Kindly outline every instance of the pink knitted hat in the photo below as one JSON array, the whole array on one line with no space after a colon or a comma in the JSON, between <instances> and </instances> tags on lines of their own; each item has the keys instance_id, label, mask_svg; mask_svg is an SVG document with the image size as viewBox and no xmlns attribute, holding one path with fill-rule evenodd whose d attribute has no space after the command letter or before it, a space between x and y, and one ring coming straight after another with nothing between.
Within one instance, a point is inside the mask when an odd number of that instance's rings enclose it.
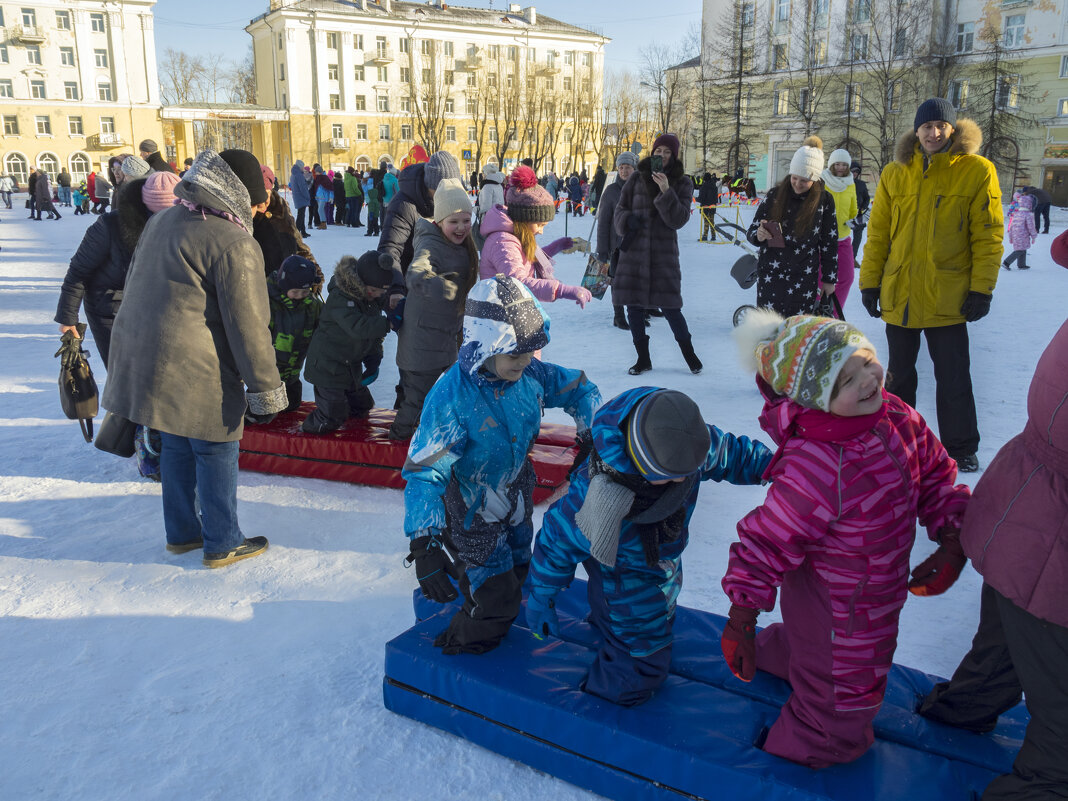
<instances>
[{"instance_id":1,"label":"pink knitted hat","mask_svg":"<svg viewBox=\"0 0 1068 801\"><path fill-rule=\"evenodd\" d=\"M261 164L261 172L263 176L265 189L268 194L273 190L276 179L272 169L267 164Z\"/></svg>"},{"instance_id":2,"label":"pink knitted hat","mask_svg":"<svg viewBox=\"0 0 1068 801\"><path fill-rule=\"evenodd\" d=\"M141 193L143 203L153 213L161 211L175 204L174 188L180 181L179 177L174 173L167 171L154 172L147 177Z\"/></svg>"},{"instance_id":3,"label":"pink knitted hat","mask_svg":"<svg viewBox=\"0 0 1068 801\"><path fill-rule=\"evenodd\" d=\"M555 206L552 196L538 184L536 175L530 167L519 166L509 175L505 197L508 217L516 222L539 222L546 223L552 221L555 215Z\"/></svg>"}]
</instances>

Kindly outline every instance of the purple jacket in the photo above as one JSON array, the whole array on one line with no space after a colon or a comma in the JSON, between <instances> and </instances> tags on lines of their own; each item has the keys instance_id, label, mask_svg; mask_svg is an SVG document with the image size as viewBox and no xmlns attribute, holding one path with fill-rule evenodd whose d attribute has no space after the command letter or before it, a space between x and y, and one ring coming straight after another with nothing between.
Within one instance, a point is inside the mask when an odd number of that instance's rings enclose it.
<instances>
[{"instance_id":1,"label":"purple jacket","mask_svg":"<svg viewBox=\"0 0 1068 801\"><path fill-rule=\"evenodd\" d=\"M485 239L480 262L480 278L485 279L501 274L512 276L528 287L539 301L550 302L555 300L563 283L554 277L552 256L569 246L571 240L564 238L556 240L545 247L537 249L535 263L526 260L520 241L513 232L513 221L508 217L505 206L495 205L483 218L479 231Z\"/></svg>"},{"instance_id":2,"label":"purple jacket","mask_svg":"<svg viewBox=\"0 0 1068 801\"><path fill-rule=\"evenodd\" d=\"M1017 208L1010 214L1007 225L1010 244L1014 250L1027 250L1033 245L1037 237L1037 229L1035 225L1033 209L1034 205L1034 198L1030 195L1022 194L1017 201Z\"/></svg>"},{"instance_id":3,"label":"purple jacket","mask_svg":"<svg viewBox=\"0 0 1068 801\"><path fill-rule=\"evenodd\" d=\"M976 486L962 525L962 542L965 552L988 585L1034 616L1063 627L1068 627L1068 324L1066 320L1040 358L1028 392L1028 420L1023 432L1003 446Z\"/></svg>"}]
</instances>

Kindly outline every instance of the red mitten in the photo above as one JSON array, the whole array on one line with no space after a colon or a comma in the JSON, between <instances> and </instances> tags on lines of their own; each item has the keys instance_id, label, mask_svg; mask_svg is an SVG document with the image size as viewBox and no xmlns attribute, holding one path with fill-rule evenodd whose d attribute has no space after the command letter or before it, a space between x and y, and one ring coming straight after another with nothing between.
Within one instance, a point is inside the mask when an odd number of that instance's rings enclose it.
<instances>
[{"instance_id":1,"label":"red mitten","mask_svg":"<svg viewBox=\"0 0 1068 801\"><path fill-rule=\"evenodd\" d=\"M942 594L954 584L967 561L961 546L959 528L944 528L939 533L939 549L910 572L912 577L907 587L911 593L918 596L932 596Z\"/></svg>"},{"instance_id":2,"label":"red mitten","mask_svg":"<svg viewBox=\"0 0 1068 801\"><path fill-rule=\"evenodd\" d=\"M732 604L727 622L721 638L721 648L728 665L735 676L746 682L751 681L756 671L755 623L760 610Z\"/></svg>"}]
</instances>

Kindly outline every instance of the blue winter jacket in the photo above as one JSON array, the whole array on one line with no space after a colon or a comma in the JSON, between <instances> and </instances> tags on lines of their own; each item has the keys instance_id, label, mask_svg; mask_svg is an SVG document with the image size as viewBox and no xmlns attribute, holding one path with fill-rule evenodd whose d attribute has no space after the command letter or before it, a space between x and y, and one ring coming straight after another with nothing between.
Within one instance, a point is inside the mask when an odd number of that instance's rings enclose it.
<instances>
[{"instance_id":1,"label":"blue winter jacket","mask_svg":"<svg viewBox=\"0 0 1068 801\"><path fill-rule=\"evenodd\" d=\"M479 513L486 522L498 521L508 512L507 488L515 481L539 432L542 413L545 407L562 407L573 417L580 432L589 428L601 399L598 389L582 372L533 359L517 382L506 382L479 370L487 357L508 351L487 347L472 347L466 340L458 359L436 382L424 402L420 424L411 442L403 473L405 480L405 530L409 537L420 536L428 527L445 528L443 496L451 476L455 476L469 514Z\"/></svg>"},{"instance_id":2,"label":"blue winter jacket","mask_svg":"<svg viewBox=\"0 0 1068 801\"><path fill-rule=\"evenodd\" d=\"M615 567L595 563L588 566L591 582L600 578L613 632L626 643L632 655L639 657L654 653L670 643L676 601L682 585L681 555L688 542L688 527L702 482L710 479L741 485L758 484L773 453L759 441L737 436L708 425L712 444L698 480L686 501L685 524L679 538L661 545L658 566L648 567L637 527L625 519L622 523ZM531 590L549 598L571 583L577 564L591 559L589 542L576 525L575 516L584 501L589 484L588 461L573 473L568 493L547 510L537 537L529 579ZM659 388L639 387L625 392L606 403L595 415L592 428L595 449L602 460L617 472L638 476L638 471L627 454L621 424L641 399Z\"/></svg>"},{"instance_id":3,"label":"blue winter jacket","mask_svg":"<svg viewBox=\"0 0 1068 801\"><path fill-rule=\"evenodd\" d=\"M293 208L298 209L306 207L310 205L310 195L309 188L304 176L304 162L297 160L291 168L291 175L289 183L289 188L293 197L291 201Z\"/></svg>"}]
</instances>

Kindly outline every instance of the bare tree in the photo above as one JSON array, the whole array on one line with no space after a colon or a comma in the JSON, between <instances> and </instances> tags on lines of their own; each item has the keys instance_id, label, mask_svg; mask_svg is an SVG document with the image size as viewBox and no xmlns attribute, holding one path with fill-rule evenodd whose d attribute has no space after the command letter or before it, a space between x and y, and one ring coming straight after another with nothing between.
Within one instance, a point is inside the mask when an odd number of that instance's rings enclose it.
<instances>
[{"instance_id":1,"label":"bare tree","mask_svg":"<svg viewBox=\"0 0 1068 801\"><path fill-rule=\"evenodd\" d=\"M445 139L446 117L454 102L454 72L451 64L445 65L439 50L440 44L432 39L416 39L408 37L408 62L409 78L405 86L411 101L411 112L415 125L417 138L430 154L442 149Z\"/></svg>"},{"instance_id":2,"label":"bare tree","mask_svg":"<svg viewBox=\"0 0 1068 801\"><path fill-rule=\"evenodd\" d=\"M699 46L692 35L672 46L659 43L650 44L640 49L640 73L642 86L655 91L655 106L656 118L661 132L671 131L678 127L678 116L684 114L688 104L688 96L693 87L692 73L673 68L699 55Z\"/></svg>"},{"instance_id":3,"label":"bare tree","mask_svg":"<svg viewBox=\"0 0 1068 801\"><path fill-rule=\"evenodd\" d=\"M607 164L614 164L615 157L625 150L629 150L635 142L648 146L652 142L654 125L652 111L640 86L638 77L629 72L606 74L604 94L604 114L596 142L601 153L601 161Z\"/></svg>"}]
</instances>

